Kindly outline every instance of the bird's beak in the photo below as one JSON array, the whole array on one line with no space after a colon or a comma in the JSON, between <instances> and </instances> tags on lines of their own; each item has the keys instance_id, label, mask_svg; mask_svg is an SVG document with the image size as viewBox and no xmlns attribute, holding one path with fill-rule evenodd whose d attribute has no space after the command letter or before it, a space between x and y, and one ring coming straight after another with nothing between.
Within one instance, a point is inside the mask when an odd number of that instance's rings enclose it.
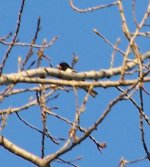
<instances>
[{"instance_id":1,"label":"bird's beak","mask_svg":"<svg viewBox=\"0 0 150 167\"><path fill-rule=\"evenodd\" d=\"M59 64L55 67L60 70L61 70L61 68Z\"/></svg>"}]
</instances>

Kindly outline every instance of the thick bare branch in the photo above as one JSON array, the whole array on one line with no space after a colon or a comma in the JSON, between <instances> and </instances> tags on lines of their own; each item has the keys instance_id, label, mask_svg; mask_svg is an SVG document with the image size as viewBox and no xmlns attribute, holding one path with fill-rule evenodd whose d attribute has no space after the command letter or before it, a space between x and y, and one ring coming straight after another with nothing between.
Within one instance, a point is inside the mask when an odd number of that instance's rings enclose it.
<instances>
[{"instance_id":1,"label":"thick bare branch","mask_svg":"<svg viewBox=\"0 0 150 167\"><path fill-rule=\"evenodd\" d=\"M4 137L2 136L0 136L0 145L5 148L9 151L29 161L35 164L40 166L40 165L42 161L42 159L41 159L37 156L32 153L30 153L21 148L17 146L13 143Z\"/></svg>"},{"instance_id":2,"label":"thick bare branch","mask_svg":"<svg viewBox=\"0 0 150 167\"><path fill-rule=\"evenodd\" d=\"M109 78L116 75L121 74L122 70L122 66L114 68L112 68L107 70L93 71L87 72L73 73L61 71L57 69L51 68L42 68L34 69L16 73L2 75L0 81L0 85L6 85L10 83L24 82L29 83L42 83L64 85L62 84L67 85L66 83L67 82L62 80L61 82L58 80L47 79L37 78L36 77L44 76L48 76L62 78L68 80L78 80L76 81L87 79L94 79L96 80L104 78ZM127 63L125 69L127 70L131 69L137 65L139 60L135 59L132 61ZM141 58L144 60L149 58L150 57L150 53L148 52ZM93 84L93 86L99 85L100 86L97 81L94 81L89 84ZM69 81L73 84L67 84L73 86L77 86L75 81ZM83 81L78 82L79 86L82 82L84 85ZM84 86L89 86L89 85L85 85L87 84L87 82ZM125 84L128 82L124 82ZM147 80L146 78L145 82ZM63 84L60 83L62 82Z\"/></svg>"}]
</instances>

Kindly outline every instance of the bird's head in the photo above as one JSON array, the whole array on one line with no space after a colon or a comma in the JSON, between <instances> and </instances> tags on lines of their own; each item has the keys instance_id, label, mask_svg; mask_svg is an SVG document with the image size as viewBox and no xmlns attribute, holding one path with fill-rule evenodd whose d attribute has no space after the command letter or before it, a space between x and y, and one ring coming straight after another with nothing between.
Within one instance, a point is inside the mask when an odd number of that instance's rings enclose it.
<instances>
[{"instance_id":1,"label":"bird's head","mask_svg":"<svg viewBox=\"0 0 150 167\"><path fill-rule=\"evenodd\" d=\"M65 71L69 68L70 69L72 68L65 62L61 62L61 63L57 65L57 68L60 70Z\"/></svg>"}]
</instances>

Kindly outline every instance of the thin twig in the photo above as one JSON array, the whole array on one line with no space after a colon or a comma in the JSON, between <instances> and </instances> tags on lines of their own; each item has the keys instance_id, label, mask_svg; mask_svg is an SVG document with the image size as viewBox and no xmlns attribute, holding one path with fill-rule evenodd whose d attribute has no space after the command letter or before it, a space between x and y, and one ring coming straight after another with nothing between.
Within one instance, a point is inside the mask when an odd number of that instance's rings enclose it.
<instances>
[{"instance_id":1,"label":"thin twig","mask_svg":"<svg viewBox=\"0 0 150 167\"><path fill-rule=\"evenodd\" d=\"M117 39L116 43L115 43L111 57L110 68L113 68L115 60L115 56L117 49L115 49L119 47L118 46L120 43L120 39Z\"/></svg>"},{"instance_id":2,"label":"thin twig","mask_svg":"<svg viewBox=\"0 0 150 167\"><path fill-rule=\"evenodd\" d=\"M21 6L18 17L16 29L12 39L11 46L10 44L6 52L4 57L3 58L2 62L0 66L0 75L2 75L3 69L10 53L13 47L19 33L20 28L21 24L21 22L23 11L25 4L25 0L22 0L21 5Z\"/></svg>"},{"instance_id":3,"label":"thin twig","mask_svg":"<svg viewBox=\"0 0 150 167\"><path fill-rule=\"evenodd\" d=\"M33 48L31 44L30 46L30 48L28 52L26 58L25 56L25 60L22 62L22 66L21 71L24 70L24 67L32 55L33 53ZM37 22L37 26L34 37L31 43L32 44L35 44L36 41L40 30L40 17L39 17Z\"/></svg>"},{"instance_id":4,"label":"thin twig","mask_svg":"<svg viewBox=\"0 0 150 167\"><path fill-rule=\"evenodd\" d=\"M143 147L147 155L148 160L150 161L150 151L149 153L148 147L145 140L145 133L143 123L143 117L141 113L140 115L140 124L141 138L143 145ZM139 90L140 98L140 105L141 111L144 111L143 94L141 87Z\"/></svg>"},{"instance_id":5,"label":"thin twig","mask_svg":"<svg viewBox=\"0 0 150 167\"><path fill-rule=\"evenodd\" d=\"M55 36L50 40L52 41L50 41L43 46L44 45L40 45L31 43L17 42L13 43L14 46L25 47L41 48L44 47L42 48L47 48L51 47L58 38L59 37ZM0 39L0 43L2 43L2 44L7 46L8 44L8 46L13 44L11 43L13 42L9 42L1 41Z\"/></svg>"},{"instance_id":6,"label":"thin twig","mask_svg":"<svg viewBox=\"0 0 150 167\"><path fill-rule=\"evenodd\" d=\"M136 0L132 0L132 10L133 20L136 26L137 27L138 27L138 23L136 17L136 10L135 3L136 5Z\"/></svg>"},{"instance_id":7,"label":"thin twig","mask_svg":"<svg viewBox=\"0 0 150 167\"><path fill-rule=\"evenodd\" d=\"M42 134L43 134L43 131L40 130L36 127L27 122L20 116L18 112L16 112L16 114L20 121L22 121L25 125L38 132ZM59 143L56 138L55 138L47 131L45 131L45 135L49 138L50 138L50 140L56 144L60 144Z\"/></svg>"},{"instance_id":8,"label":"thin twig","mask_svg":"<svg viewBox=\"0 0 150 167\"><path fill-rule=\"evenodd\" d=\"M124 57L125 53L115 45L113 44L104 36L95 28L94 27L93 32L100 37L107 43L115 50L116 50L122 54ZM117 43L118 43L118 42L117 41Z\"/></svg>"},{"instance_id":9,"label":"thin twig","mask_svg":"<svg viewBox=\"0 0 150 167\"><path fill-rule=\"evenodd\" d=\"M71 8L77 12L81 13L92 12L96 10L98 10L110 7L118 5L117 4L117 2L114 2L109 4L103 5L99 5L92 7L87 8L85 9L81 9L77 7L74 5L74 1L72 0L70 0L70 4Z\"/></svg>"}]
</instances>

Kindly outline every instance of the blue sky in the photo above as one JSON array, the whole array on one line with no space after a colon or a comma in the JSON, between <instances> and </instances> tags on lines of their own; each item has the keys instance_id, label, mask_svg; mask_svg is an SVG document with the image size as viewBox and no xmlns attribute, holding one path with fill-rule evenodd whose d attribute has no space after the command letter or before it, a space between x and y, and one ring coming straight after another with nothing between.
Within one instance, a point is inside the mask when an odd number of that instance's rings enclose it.
<instances>
[{"instance_id":1,"label":"blue sky","mask_svg":"<svg viewBox=\"0 0 150 167\"><path fill-rule=\"evenodd\" d=\"M56 35L58 39L51 48L45 49L45 54L49 56L54 68L60 61L66 61L71 64L73 56L73 52L78 55L79 61L75 67L77 71L99 70L105 68L109 68L110 64L111 56L113 49L108 45L93 32L94 27L114 44L119 37L121 40L120 47L124 52L127 47L127 41L121 29L121 21L117 6L93 12L80 14L72 10L68 0L63 1L61 0L41 0L35 1L26 1L19 36L19 41L22 42L30 43L35 33L37 22L37 18L41 16L41 30L38 37L37 44L41 44L45 38L49 41ZM98 141L106 141L107 147L100 153L90 139L87 139L73 150L62 157L66 160L74 159L79 156L83 156L81 160L75 163L81 167L90 166L99 167L97 166L108 167L116 167L122 157L128 160L134 160L145 156L141 141L139 126L139 114L136 108L128 101L123 101L114 107L108 116L92 134ZM15 115L8 116L7 125L0 133L19 146L35 154L40 156L41 142L41 135L24 125ZM96 99L90 98L87 104L86 110L81 119L81 126L87 127L93 124L106 108L109 102L120 93L114 88L105 89L101 88L96 88L99 94ZM0 6L0 24L1 22L0 36L4 36L11 31L14 32L16 26L17 16L20 5L20 1L2 0ZM60 95L59 98L49 102L49 107L57 106L60 108L54 112L72 120L74 119L75 109L75 100L73 92L68 93L59 91ZM20 158L1 148L0 151L1 167L15 166L24 167L24 166L33 167L35 166ZM48 129L54 136L61 137L67 137L69 128L66 124L53 117L48 117L47 123ZM16 47L12 50L4 71L6 73L17 72L17 62L18 56L24 57L28 53L28 48ZM42 126L41 122L40 109L36 107L32 107L31 109L20 112L20 115L28 122L40 129ZM28 94L7 98L1 105L1 109L9 107L14 107L22 105L28 102L31 95L35 99L35 94L28 93ZM108 0L83 0L75 2L76 5L84 8L114 1ZM132 17L132 13L131 2L123 2L130 30L134 32L135 28ZM142 17L147 5L146 1L137 0L137 16L138 22ZM138 38L138 42L142 54L149 50L149 39ZM47 139L46 148L46 154L52 153L60 148L55 146ZM117 52L114 66L119 66L122 61L122 56ZM150 163L147 161L143 161L130 166L142 167L141 166L147 167ZM80 105L86 92L79 89L79 103ZM145 110L148 114L148 108L149 96L145 95ZM147 144L150 137L147 124L145 124L146 132ZM7 48L1 45L0 55L3 56ZM67 166L54 162L51 167ZM138 93L133 97L138 101L139 97ZM32 59L36 59L36 49ZM43 66L48 66L47 62L43 62ZM25 87L22 84L17 87ZM146 88L150 88L147 83Z\"/></svg>"}]
</instances>

